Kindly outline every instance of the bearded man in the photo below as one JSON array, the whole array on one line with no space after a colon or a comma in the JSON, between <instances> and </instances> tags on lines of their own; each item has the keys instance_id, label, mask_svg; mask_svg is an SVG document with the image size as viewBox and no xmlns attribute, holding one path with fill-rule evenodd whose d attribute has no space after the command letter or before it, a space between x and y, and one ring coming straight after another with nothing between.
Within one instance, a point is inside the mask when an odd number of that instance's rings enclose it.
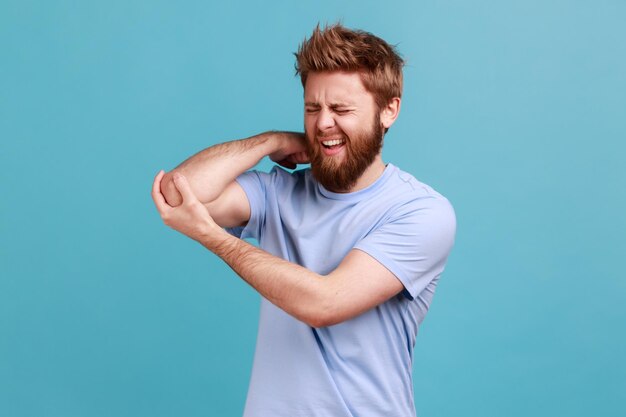
<instances>
[{"instance_id":1,"label":"bearded man","mask_svg":"<svg viewBox=\"0 0 626 417\"><path fill-rule=\"evenodd\" d=\"M318 26L296 53L296 68L304 88L304 133L268 132L242 140L212 146L188 159L170 173L158 172L153 185L152 196L165 224L198 241L223 260L262 296L257 344L244 416L337 416L415 416L412 381L413 348L419 324L424 319L454 240L456 226L453 208L443 196L392 164L384 164L381 153L383 137L399 115L401 101L403 60L389 43L369 33L336 25L322 29ZM291 172L277 166L268 173L251 170L265 156L291 170L299 164L310 163L311 167ZM260 243L258 249L241 238L255 238Z\"/></svg>"}]
</instances>

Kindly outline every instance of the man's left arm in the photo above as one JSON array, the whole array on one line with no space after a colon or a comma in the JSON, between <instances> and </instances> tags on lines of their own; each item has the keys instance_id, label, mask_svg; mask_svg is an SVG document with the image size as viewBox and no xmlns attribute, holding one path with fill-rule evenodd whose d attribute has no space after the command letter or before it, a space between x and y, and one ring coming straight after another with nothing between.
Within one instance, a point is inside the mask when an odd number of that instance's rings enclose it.
<instances>
[{"instance_id":1,"label":"man's left arm","mask_svg":"<svg viewBox=\"0 0 626 417\"><path fill-rule=\"evenodd\" d=\"M358 249L351 250L335 270L324 276L272 255L229 234L214 222L205 206L197 200L183 175L175 175L174 182L183 197L183 203L176 207L168 206L160 192L160 178L157 174L152 193L157 208L165 224L197 241L221 258L242 278L268 300L289 314L313 327L325 327L350 319L386 301L403 290L404 285L393 273L371 256Z\"/></svg>"},{"instance_id":2,"label":"man's left arm","mask_svg":"<svg viewBox=\"0 0 626 417\"><path fill-rule=\"evenodd\" d=\"M337 268L329 274L324 276L311 271L301 266L281 259L230 235L220 229L200 241L206 247L220 257L240 276L268 300L289 314L313 327L324 327L336 324L352 318L386 301L403 290L403 284L385 267L369 255L357 249L350 251Z\"/></svg>"}]
</instances>

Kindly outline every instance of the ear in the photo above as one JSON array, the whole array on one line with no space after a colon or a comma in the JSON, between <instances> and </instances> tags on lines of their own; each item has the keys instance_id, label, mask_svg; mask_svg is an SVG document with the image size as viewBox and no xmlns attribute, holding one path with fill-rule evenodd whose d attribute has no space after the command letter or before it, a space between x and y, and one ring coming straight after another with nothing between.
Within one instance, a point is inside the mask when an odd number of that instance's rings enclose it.
<instances>
[{"instance_id":1,"label":"ear","mask_svg":"<svg viewBox=\"0 0 626 417\"><path fill-rule=\"evenodd\" d=\"M380 115L381 123L385 129L389 129L394 122L397 118L399 114L401 105L401 99L398 97L393 97L386 106L382 108Z\"/></svg>"}]
</instances>

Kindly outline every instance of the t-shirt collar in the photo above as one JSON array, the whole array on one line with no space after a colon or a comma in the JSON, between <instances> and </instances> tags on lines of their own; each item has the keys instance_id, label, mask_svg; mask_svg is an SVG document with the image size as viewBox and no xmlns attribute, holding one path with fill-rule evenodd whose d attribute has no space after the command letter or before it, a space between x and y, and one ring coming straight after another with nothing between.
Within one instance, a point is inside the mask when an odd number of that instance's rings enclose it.
<instances>
[{"instance_id":1,"label":"t-shirt collar","mask_svg":"<svg viewBox=\"0 0 626 417\"><path fill-rule=\"evenodd\" d=\"M397 168L393 164L389 163L386 166L381 176L368 186L358 191L346 193L338 193L327 190L320 183L316 183L319 191L324 197L337 200L345 200L358 199L370 194L381 188Z\"/></svg>"}]
</instances>

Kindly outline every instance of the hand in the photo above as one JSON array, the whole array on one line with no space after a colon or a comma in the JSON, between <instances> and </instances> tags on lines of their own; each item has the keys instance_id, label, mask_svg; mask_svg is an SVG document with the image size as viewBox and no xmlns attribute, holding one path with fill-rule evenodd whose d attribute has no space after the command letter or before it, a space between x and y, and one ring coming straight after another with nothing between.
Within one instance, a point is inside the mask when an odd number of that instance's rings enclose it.
<instances>
[{"instance_id":1,"label":"hand","mask_svg":"<svg viewBox=\"0 0 626 417\"><path fill-rule=\"evenodd\" d=\"M280 149L269 155L270 159L280 165L290 169L295 169L298 164L305 164L310 162L309 157L306 151L306 139L303 133L293 132L272 132L275 134L279 135L280 143Z\"/></svg>"},{"instance_id":2,"label":"hand","mask_svg":"<svg viewBox=\"0 0 626 417\"><path fill-rule=\"evenodd\" d=\"M190 186L186 178L181 174L177 172L173 174L173 182L177 190L182 195L182 204L175 207L170 206L166 201L161 191L161 181L164 175L164 171L162 169L155 177L152 189L152 198L161 217L166 225L191 238L204 244L214 239L217 235L223 231L214 221L206 207L197 199Z\"/></svg>"}]
</instances>

